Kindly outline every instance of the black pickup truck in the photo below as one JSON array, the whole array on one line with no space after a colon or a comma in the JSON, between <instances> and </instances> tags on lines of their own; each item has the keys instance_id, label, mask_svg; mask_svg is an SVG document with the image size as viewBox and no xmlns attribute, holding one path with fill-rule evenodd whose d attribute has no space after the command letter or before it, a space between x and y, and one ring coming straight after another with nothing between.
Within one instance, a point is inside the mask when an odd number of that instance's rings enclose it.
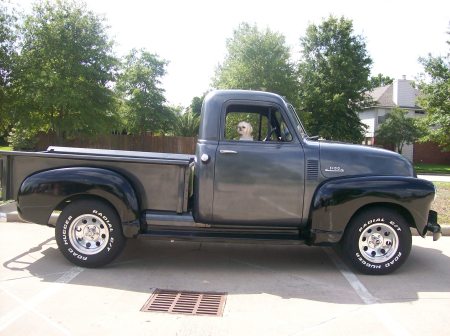
<instances>
[{"instance_id":1,"label":"black pickup truck","mask_svg":"<svg viewBox=\"0 0 450 336\"><path fill-rule=\"evenodd\" d=\"M270 243L304 243L310 245L326 245L341 244L346 259L360 271L370 274L387 274L398 268L407 258L412 247L411 228L424 237L429 230L437 240L441 232L436 213L429 209L436 193L433 184L417 178L410 162L396 153L380 149L325 141L307 135L292 105L276 94L251 91L229 90L212 92L205 98L201 114L201 122L195 156L187 155L57 147L49 147L45 152L0 152L0 169L3 199L15 199L22 220L48 225L52 213L60 213L55 226L56 241L63 255L73 263L86 267L99 267L112 261L123 249L126 238L145 237L154 239Z\"/></svg>"}]
</instances>

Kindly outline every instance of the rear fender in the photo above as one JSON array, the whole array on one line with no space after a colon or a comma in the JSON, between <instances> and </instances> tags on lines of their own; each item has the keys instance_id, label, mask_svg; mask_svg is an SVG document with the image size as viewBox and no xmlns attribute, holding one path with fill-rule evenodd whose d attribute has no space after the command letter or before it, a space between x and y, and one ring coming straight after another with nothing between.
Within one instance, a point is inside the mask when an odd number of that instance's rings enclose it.
<instances>
[{"instance_id":1,"label":"rear fender","mask_svg":"<svg viewBox=\"0 0 450 336\"><path fill-rule=\"evenodd\" d=\"M39 224L48 224L51 213L68 200L90 197L100 198L110 203L116 210L122 222L125 236L134 236L140 230L139 217L139 202L135 191L130 182L122 175L112 170L90 167L69 167L49 170L33 174L23 181L18 192L18 210L22 219Z\"/></svg>"},{"instance_id":2,"label":"rear fender","mask_svg":"<svg viewBox=\"0 0 450 336\"><path fill-rule=\"evenodd\" d=\"M311 222L311 244L325 244L336 243L340 241L347 225L355 213L364 207L377 204L399 208L405 213L410 226L416 228L421 235L426 234L426 227L428 219L428 213L435 194L435 188L431 182L411 177L371 176L365 177L344 178L327 181L317 189L312 203L310 216Z\"/></svg>"}]
</instances>

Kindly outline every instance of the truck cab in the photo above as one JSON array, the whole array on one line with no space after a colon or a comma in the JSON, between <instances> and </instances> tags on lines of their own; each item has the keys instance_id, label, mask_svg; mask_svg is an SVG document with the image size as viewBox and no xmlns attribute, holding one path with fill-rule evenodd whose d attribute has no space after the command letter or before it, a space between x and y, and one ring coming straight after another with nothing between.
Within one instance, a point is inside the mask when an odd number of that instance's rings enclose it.
<instances>
[{"instance_id":1,"label":"truck cab","mask_svg":"<svg viewBox=\"0 0 450 336\"><path fill-rule=\"evenodd\" d=\"M303 217L305 182L305 152L299 132L302 126L287 104L280 96L266 93L250 94L246 91L221 91L208 95L205 99L202 112L198 143L196 149L195 191L194 214L195 219L201 222L223 224L268 225L301 226ZM252 126L251 139L240 140L237 128L242 121Z\"/></svg>"}]
</instances>

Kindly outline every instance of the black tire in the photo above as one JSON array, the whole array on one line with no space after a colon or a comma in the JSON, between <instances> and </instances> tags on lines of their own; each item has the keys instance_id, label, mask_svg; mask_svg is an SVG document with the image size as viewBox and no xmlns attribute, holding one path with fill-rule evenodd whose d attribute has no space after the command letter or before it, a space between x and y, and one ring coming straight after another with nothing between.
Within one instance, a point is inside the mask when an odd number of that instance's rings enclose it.
<instances>
[{"instance_id":1,"label":"black tire","mask_svg":"<svg viewBox=\"0 0 450 336\"><path fill-rule=\"evenodd\" d=\"M347 228L342 243L342 251L346 259L350 264L363 273L373 275L381 275L391 273L400 267L406 260L411 250L412 242L411 231L404 217L392 209L380 207L371 208L358 214L352 219Z\"/></svg>"},{"instance_id":2,"label":"black tire","mask_svg":"<svg viewBox=\"0 0 450 336\"><path fill-rule=\"evenodd\" d=\"M63 210L59 217L56 225L55 236L58 246L63 255L71 262L77 265L90 268L103 266L109 263L117 257L124 248L126 239L123 235L121 224L119 217L114 209L103 202L96 200L79 200L71 203Z\"/></svg>"}]
</instances>

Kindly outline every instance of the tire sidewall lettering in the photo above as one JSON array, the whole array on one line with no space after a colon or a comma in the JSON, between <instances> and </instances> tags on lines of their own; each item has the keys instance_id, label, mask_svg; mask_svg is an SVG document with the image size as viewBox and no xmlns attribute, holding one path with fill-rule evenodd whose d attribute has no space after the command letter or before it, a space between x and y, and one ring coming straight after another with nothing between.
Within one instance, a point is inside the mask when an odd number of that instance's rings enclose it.
<instances>
[{"instance_id":1,"label":"tire sidewall lettering","mask_svg":"<svg viewBox=\"0 0 450 336\"><path fill-rule=\"evenodd\" d=\"M78 253L70 247L67 250L72 256L80 260L86 261L88 258L88 256L84 255Z\"/></svg>"},{"instance_id":2,"label":"tire sidewall lettering","mask_svg":"<svg viewBox=\"0 0 450 336\"><path fill-rule=\"evenodd\" d=\"M64 222L62 232L62 238L65 245L69 245L69 243L67 235L67 230L70 224L73 217L71 216L69 216Z\"/></svg>"},{"instance_id":3,"label":"tire sidewall lettering","mask_svg":"<svg viewBox=\"0 0 450 336\"><path fill-rule=\"evenodd\" d=\"M400 250L395 257L391 258L391 261L388 262L383 265L385 266L383 267L388 268L392 266L399 261L402 256L402 254Z\"/></svg>"},{"instance_id":4,"label":"tire sidewall lettering","mask_svg":"<svg viewBox=\"0 0 450 336\"><path fill-rule=\"evenodd\" d=\"M381 217L380 218L374 219L369 220L360 225L359 229L358 230L359 233L362 233L368 226L379 223L387 225L389 225L395 229L397 231L401 232L402 230L400 226L394 221L393 220L387 221L385 221L385 219Z\"/></svg>"},{"instance_id":5,"label":"tire sidewall lettering","mask_svg":"<svg viewBox=\"0 0 450 336\"><path fill-rule=\"evenodd\" d=\"M377 269L381 269L382 267L387 268L391 267L392 266L400 260L403 254L400 250L396 255L396 256L391 258L391 260L382 264L380 263L381 264L372 263L368 261L358 252L355 253L355 256L358 261L363 265L368 268Z\"/></svg>"},{"instance_id":6,"label":"tire sidewall lettering","mask_svg":"<svg viewBox=\"0 0 450 336\"><path fill-rule=\"evenodd\" d=\"M113 225L110 222L107 216L105 216L102 212L95 209L94 210L93 208L92 213L103 220L108 226L110 233L114 231Z\"/></svg>"},{"instance_id":7,"label":"tire sidewall lettering","mask_svg":"<svg viewBox=\"0 0 450 336\"><path fill-rule=\"evenodd\" d=\"M355 255L358 261L363 265L368 268L375 269L381 269L381 265L379 264L372 263L364 259L362 255L361 254L357 252Z\"/></svg>"}]
</instances>

